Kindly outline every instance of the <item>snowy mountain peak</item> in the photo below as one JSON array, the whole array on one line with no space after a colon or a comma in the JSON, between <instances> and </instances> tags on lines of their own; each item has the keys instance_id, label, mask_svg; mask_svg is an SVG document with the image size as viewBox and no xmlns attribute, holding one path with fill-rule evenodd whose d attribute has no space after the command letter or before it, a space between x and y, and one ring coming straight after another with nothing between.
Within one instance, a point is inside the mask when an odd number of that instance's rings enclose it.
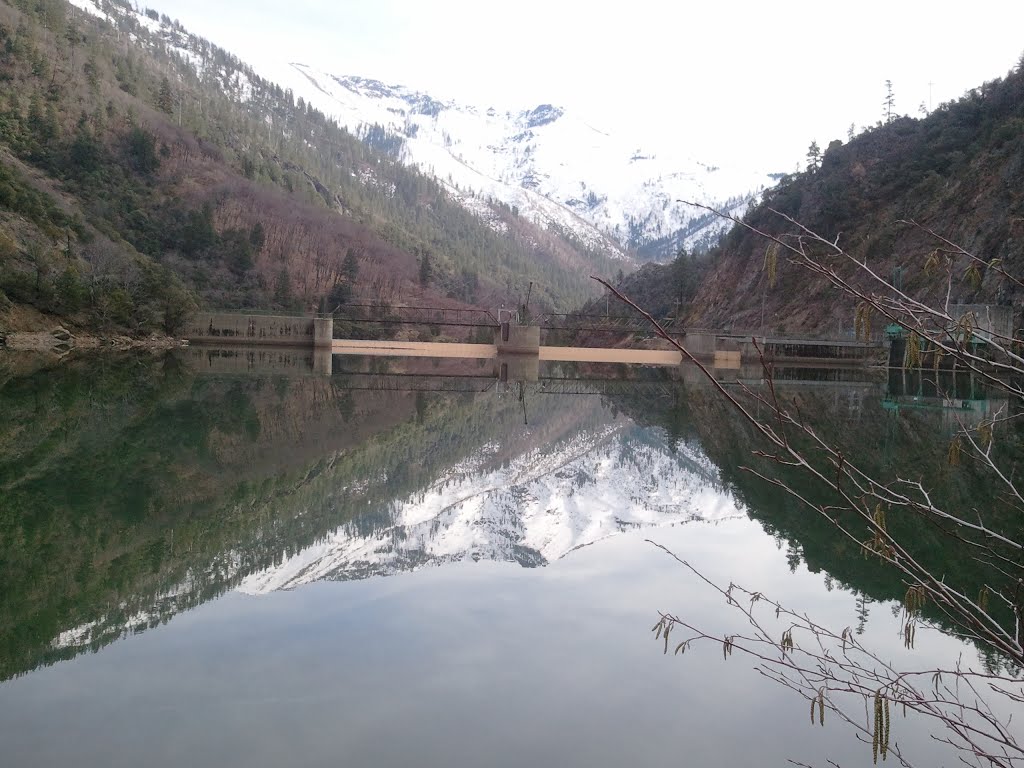
<instances>
[{"instance_id":1,"label":"snowy mountain peak","mask_svg":"<svg viewBox=\"0 0 1024 768\"><path fill-rule=\"evenodd\" d=\"M570 109L545 102L525 109L503 111L493 106L482 108L439 99L404 86L358 76L329 74L295 62L281 84L360 135L374 125L403 140L400 159L438 178L473 211L480 212L480 200L500 202L541 225L569 235L591 249L638 260L667 260L681 247L692 248L713 243L726 225L678 201L684 199L740 213L756 194L775 182L763 172L694 159L681 146L638 146L636 139L605 130Z\"/></svg>"}]
</instances>

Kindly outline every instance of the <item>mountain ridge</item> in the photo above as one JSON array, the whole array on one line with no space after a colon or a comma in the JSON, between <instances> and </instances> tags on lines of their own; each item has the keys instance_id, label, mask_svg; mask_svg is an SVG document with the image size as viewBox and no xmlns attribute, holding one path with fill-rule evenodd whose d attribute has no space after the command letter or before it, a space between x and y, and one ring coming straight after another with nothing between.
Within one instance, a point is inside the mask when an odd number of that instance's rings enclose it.
<instances>
[{"instance_id":1,"label":"mountain ridge","mask_svg":"<svg viewBox=\"0 0 1024 768\"><path fill-rule=\"evenodd\" d=\"M681 197L735 210L775 183L775 174L742 169L729 169L680 154L678 146L644 147L599 128L567 108L549 103L507 111L438 99L430 94L363 76L337 76L298 62L291 62L292 78L280 70L280 78L297 93L354 131L376 131L398 158L436 176L456 192L469 190L509 205L545 226L568 227L583 243L629 261L667 260L682 247L692 250L713 245L726 227L677 202Z\"/></svg>"}]
</instances>

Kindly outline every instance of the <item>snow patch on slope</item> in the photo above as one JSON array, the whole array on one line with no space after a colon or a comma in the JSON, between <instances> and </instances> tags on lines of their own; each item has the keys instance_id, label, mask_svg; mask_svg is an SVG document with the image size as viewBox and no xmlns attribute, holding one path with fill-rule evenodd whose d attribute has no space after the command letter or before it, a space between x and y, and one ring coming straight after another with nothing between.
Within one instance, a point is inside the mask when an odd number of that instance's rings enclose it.
<instances>
[{"instance_id":1,"label":"snow patch on slope","mask_svg":"<svg viewBox=\"0 0 1024 768\"><path fill-rule=\"evenodd\" d=\"M89 0L67 0L71 5L89 14L100 18L109 21L111 20L109 16L98 7L97 4Z\"/></svg>"}]
</instances>

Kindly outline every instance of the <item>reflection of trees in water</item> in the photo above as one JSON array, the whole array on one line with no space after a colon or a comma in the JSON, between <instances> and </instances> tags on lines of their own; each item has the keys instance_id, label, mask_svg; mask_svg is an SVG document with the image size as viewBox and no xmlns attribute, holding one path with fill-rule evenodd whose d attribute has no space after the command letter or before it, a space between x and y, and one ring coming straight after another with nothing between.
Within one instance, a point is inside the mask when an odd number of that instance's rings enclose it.
<instances>
[{"instance_id":1,"label":"reflection of trees in water","mask_svg":"<svg viewBox=\"0 0 1024 768\"><path fill-rule=\"evenodd\" d=\"M411 395L341 391L329 378L202 376L176 358L127 355L69 362L56 369L6 380L0 390L0 434L19 436L17 442L0 443L0 539L6 543L0 570L0 679L111 642L127 628L136 631L165 620L236 585L247 574L282 562L348 521L364 534L392 528L395 538L405 535L389 523L394 500L422 491L449 467L477 454L486 443L501 445L491 460L499 464L536 440L547 441L600 416L599 410L566 409L564 401L537 404L536 414L557 427L521 431L519 405L510 399L477 399L470 395ZM62 649L49 644L63 631L98 621L93 630Z\"/></svg>"},{"instance_id":2,"label":"reflection of trees in water","mask_svg":"<svg viewBox=\"0 0 1024 768\"><path fill-rule=\"evenodd\" d=\"M948 462L949 441L961 423L971 424L971 411L949 406L951 394L974 397L973 403L992 403L989 392L967 376L927 372L906 378L913 394L892 408L893 388L891 381L872 384L838 383L834 386L779 386L780 398L800 414L817 434L841 448L848 460L872 476L891 479L898 475L922 480L931 490L936 504L955 511L986 510L986 520L995 528L1018 536L1024 529L1024 520L1003 502L984 467L972 461L953 469ZM617 401L616 406L640 422L661 425L674 440L693 435L720 470L723 481L744 502L751 517L759 521L768 533L786 540L790 568L802 561L814 572L825 571L858 594L857 622L866 621L869 601L902 600L907 587L897 572L872 558L866 559L858 542L835 534L835 528L819 515L811 514L791 493L740 468L748 466L780 480L801 495L817 503L829 503L830 493L805 473L751 455L758 442L749 423L705 386L687 383L685 393L669 405L644 399ZM934 566L968 594L977 594L987 585L1013 589L997 568L977 562L972 551L954 536L950 526L937 521L925 522L909 513L888 515L888 528L908 542L908 548L925 563ZM1006 433L996 450L1016 472L1022 471L1021 425ZM991 606L1003 625L1013 627L1013 616L1006 606ZM925 605L925 614L940 621L945 618L933 605ZM1008 404L1004 398L995 407Z\"/></svg>"},{"instance_id":3,"label":"reflection of trees in water","mask_svg":"<svg viewBox=\"0 0 1024 768\"><path fill-rule=\"evenodd\" d=\"M869 606L872 601L871 598L862 592L856 592L856 608L855 608L857 620L855 632L858 636L864 633L870 613Z\"/></svg>"}]
</instances>

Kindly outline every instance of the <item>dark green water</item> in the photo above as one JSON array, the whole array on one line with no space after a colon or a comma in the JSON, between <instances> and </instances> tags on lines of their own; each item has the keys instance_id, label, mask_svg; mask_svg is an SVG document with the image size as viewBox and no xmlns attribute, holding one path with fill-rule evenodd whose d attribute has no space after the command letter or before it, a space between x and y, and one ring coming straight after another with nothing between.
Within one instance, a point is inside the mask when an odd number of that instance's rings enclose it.
<instances>
[{"instance_id":1,"label":"dark green water","mask_svg":"<svg viewBox=\"0 0 1024 768\"><path fill-rule=\"evenodd\" d=\"M0 754L3 765L612 765L676 762L697 765L785 764L786 758L865 764L871 752L838 726L809 729L804 700L761 679L741 660L722 661L720 647L666 659L648 632L660 609L686 613L717 632L729 631L737 617L645 539L657 540L711 573L790 599L836 627L851 625L893 656L905 653L891 608L904 586L787 496L738 467L751 464L752 430L703 383L667 370L545 365L539 383L497 383L492 362L345 358L324 376L305 353L188 350L170 355L103 356L46 364L23 358L0 358ZM956 425L1006 406L965 381L941 383L942 395L916 378L779 371L780 388L826 437L841 442L865 469L925 478L950 505L983 505L992 491L979 467L948 467L947 446ZM969 591L987 577L936 528L912 529L922 551ZM981 665L978 651L938 632L925 632L911 663L944 663L959 653ZM928 764L952 761L909 720L898 734ZM1013 432L1001 443L1012 455L1020 441Z\"/></svg>"}]
</instances>

